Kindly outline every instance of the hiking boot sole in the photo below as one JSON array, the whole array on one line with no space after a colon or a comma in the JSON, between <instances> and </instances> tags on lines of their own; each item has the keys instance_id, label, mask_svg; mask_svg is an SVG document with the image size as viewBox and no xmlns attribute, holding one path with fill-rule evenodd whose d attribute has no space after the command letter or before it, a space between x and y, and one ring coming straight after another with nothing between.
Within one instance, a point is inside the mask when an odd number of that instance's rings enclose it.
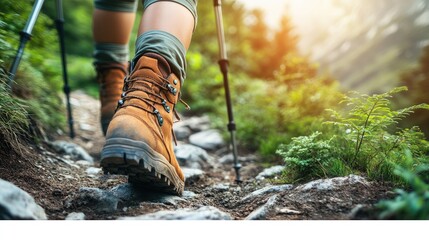
<instances>
[{"instance_id":1,"label":"hiking boot sole","mask_svg":"<svg viewBox=\"0 0 429 240\"><path fill-rule=\"evenodd\" d=\"M129 175L129 182L138 184L142 186L142 188L178 195L182 195L184 188L184 183L177 174L175 169L163 156L152 149L146 143L123 138L112 138L107 140L105 145L102 150L101 155L101 160L100 164L105 173Z\"/></svg>"}]
</instances>

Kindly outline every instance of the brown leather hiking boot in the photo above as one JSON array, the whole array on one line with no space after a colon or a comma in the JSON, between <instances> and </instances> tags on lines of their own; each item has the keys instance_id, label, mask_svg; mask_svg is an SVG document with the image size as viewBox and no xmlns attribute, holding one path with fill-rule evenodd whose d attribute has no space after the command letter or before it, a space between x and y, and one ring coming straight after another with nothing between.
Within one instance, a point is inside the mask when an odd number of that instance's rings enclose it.
<instances>
[{"instance_id":1,"label":"brown leather hiking boot","mask_svg":"<svg viewBox=\"0 0 429 240\"><path fill-rule=\"evenodd\" d=\"M179 100L179 94L182 82L172 73L166 60L156 54L146 54L139 59L132 71L131 76L125 80L124 91L118 104L118 108L107 130L106 141L101 153L101 165L104 171L116 174L120 173L129 174L129 182L138 183L144 188L181 195L184 189L184 176L174 154L172 142L174 135L172 128L175 115L175 106Z\"/></svg>"},{"instance_id":2,"label":"brown leather hiking boot","mask_svg":"<svg viewBox=\"0 0 429 240\"><path fill-rule=\"evenodd\" d=\"M124 79L128 72L126 64L114 63L109 63L107 64L99 64L95 65L97 73L97 80L100 85L100 89L99 93L101 105L101 111L100 120L102 128L104 135L106 134L107 128L115 112L116 107L118 102L121 97Z\"/></svg>"}]
</instances>

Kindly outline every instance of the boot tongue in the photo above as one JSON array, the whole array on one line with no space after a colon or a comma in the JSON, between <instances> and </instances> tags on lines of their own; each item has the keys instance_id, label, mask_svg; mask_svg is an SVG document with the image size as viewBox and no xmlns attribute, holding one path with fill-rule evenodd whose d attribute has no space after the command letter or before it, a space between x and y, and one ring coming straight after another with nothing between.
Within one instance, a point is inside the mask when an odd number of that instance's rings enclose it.
<instances>
[{"instance_id":1,"label":"boot tongue","mask_svg":"<svg viewBox=\"0 0 429 240\"><path fill-rule=\"evenodd\" d=\"M166 78L170 75L171 71L170 67L167 61L161 56L157 54L153 53L147 53L142 56L144 56L158 60L158 66L159 71L164 78Z\"/></svg>"},{"instance_id":2,"label":"boot tongue","mask_svg":"<svg viewBox=\"0 0 429 240\"><path fill-rule=\"evenodd\" d=\"M140 57L136 63L133 70L131 78L136 77L149 77L153 80L158 81L161 85L162 81L159 77L167 78L171 74L171 70L167 61L161 56L157 54L153 53L147 53ZM153 84L146 83L150 86Z\"/></svg>"},{"instance_id":3,"label":"boot tongue","mask_svg":"<svg viewBox=\"0 0 429 240\"><path fill-rule=\"evenodd\" d=\"M140 57L136 64L135 64L131 79L136 78L148 78L157 83L163 86L163 81L161 77L167 78L171 71L169 66L166 60L161 56L157 54L153 53L147 53ZM142 87L154 93L159 94L161 89L156 85L147 81L138 80L130 84L129 88L138 87ZM137 95L144 98L150 98L156 101L160 101L160 100L151 95L141 91L129 93L132 95ZM139 104L138 103L140 100L135 99L131 99L131 103Z\"/></svg>"}]
</instances>

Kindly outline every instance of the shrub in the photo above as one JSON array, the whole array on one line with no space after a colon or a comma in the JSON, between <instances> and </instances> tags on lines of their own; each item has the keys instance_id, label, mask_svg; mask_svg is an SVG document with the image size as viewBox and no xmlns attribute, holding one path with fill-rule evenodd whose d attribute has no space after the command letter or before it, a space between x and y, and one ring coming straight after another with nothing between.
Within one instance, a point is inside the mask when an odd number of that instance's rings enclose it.
<instances>
[{"instance_id":1,"label":"shrub","mask_svg":"<svg viewBox=\"0 0 429 240\"><path fill-rule=\"evenodd\" d=\"M331 140L316 140L323 133L315 132L309 136L304 136L292 138L292 142L287 145L281 145L276 153L283 157L284 160L287 167L287 170L285 175L288 181L302 181L314 178L325 178L340 175L347 175L349 172L339 159L333 153L334 150L331 143Z\"/></svg>"},{"instance_id":2,"label":"shrub","mask_svg":"<svg viewBox=\"0 0 429 240\"><path fill-rule=\"evenodd\" d=\"M364 94L352 93L344 98L342 103L346 105L346 111L342 113L332 110L328 110L332 115L332 120L325 123L336 127L337 132L335 146L340 157L345 164L350 167L368 175L371 179L397 181L399 180L393 173L394 169L393 164L403 165L405 161L403 154L404 150L410 150L416 161L424 161L429 148L429 144L426 140L418 127L413 127L409 129L397 130L394 129L398 122L412 113L417 109L429 109L429 105L425 104L420 104L397 110L391 109L391 100L393 95L407 90L406 87L398 87L386 93L369 96Z\"/></svg>"},{"instance_id":3,"label":"shrub","mask_svg":"<svg viewBox=\"0 0 429 240\"><path fill-rule=\"evenodd\" d=\"M343 112L330 109L331 119L323 124L328 127L323 134L318 133L319 140L313 135L296 139L291 144L281 147L278 152L285 160L288 176L296 176L292 180L320 178L320 171L331 174L328 176L341 176L350 173L350 171L365 174L371 179L389 181L401 184L402 180L393 173L396 165L403 167L408 170L413 170L415 165L428 162L427 154L429 150L429 144L418 127L400 130L391 130L399 121L417 109L429 109L427 104L416 105L398 110L392 110L390 100L394 94L407 90L403 87L385 93L370 96L361 94L353 93L349 96L345 96L342 102L346 105ZM306 146L326 146L322 149L314 148L322 152L315 156L310 162L333 163L335 159L335 164L313 165L302 164L310 156L301 156L301 152L312 151ZM408 151L414 159L413 165L408 164L403 151ZM298 162L302 168L298 171L295 166ZM297 159L293 161L294 165L288 166L292 159ZM323 169L315 170L311 168L323 168ZM305 177L299 176L303 173ZM301 143L305 139L305 144Z\"/></svg>"}]
</instances>

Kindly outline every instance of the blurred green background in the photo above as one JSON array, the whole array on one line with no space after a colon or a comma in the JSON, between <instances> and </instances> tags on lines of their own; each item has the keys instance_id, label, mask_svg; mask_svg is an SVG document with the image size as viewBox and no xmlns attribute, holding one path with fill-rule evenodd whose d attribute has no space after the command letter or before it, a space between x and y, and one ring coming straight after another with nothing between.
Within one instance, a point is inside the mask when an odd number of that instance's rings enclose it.
<instances>
[{"instance_id":1,"label":"blurred green background","mask_svg":"<svg viewBox=\"0 0 429 240\"><path fill-rule=\"evenodd\" d=\"M429 101L429 1L425 0L404 1L400 0L358 1L336 0L319 1L315 0L251 1L223 0L223 12L226 38L230 63L230 80L240 154L258 153L262 165L282 164L286 162L288 166L281 181L289 182L359 173L381 181L385 180L419 190L411 195L401 192L402 197L383 205L389 214L398 212L396 207L410 216L407 209L423 209L410 200L420 203L427 201L427 172L428 156L429 116L426 105L418 105ZM20 65L12 95L8 93L3 83L0 89L0 128L1 144L25 138L38 132L46 132L48 137L65 127L65 113L59 50L54 21L56 14L54 1L46 1ZM179 111L185 115L209 115L214 126L222 130L227 137L227 119L222 78L218 65L218 43L212 2L200 0L198 6L198 25L187 55L188 71L182 98L192 106L190 112L179 106ZM93 4L92 0L64 0L66 45L70 83L73 90L81 89L98 99L98 88L92 63L93 44L91 31ZM0 6L0 81L7 82L7 73L19 43L19 33L24 26L35 1L2 0ZM139 10L131 40L136 39L136 31L142 11ZM130 52L134 53L134 42L130 41ZM350 105L339 104L344 98ZM351 89L362 93L348 94ZM389 91L400 86L407 86L398 90Z\"/></svg>"}]
</instances>

